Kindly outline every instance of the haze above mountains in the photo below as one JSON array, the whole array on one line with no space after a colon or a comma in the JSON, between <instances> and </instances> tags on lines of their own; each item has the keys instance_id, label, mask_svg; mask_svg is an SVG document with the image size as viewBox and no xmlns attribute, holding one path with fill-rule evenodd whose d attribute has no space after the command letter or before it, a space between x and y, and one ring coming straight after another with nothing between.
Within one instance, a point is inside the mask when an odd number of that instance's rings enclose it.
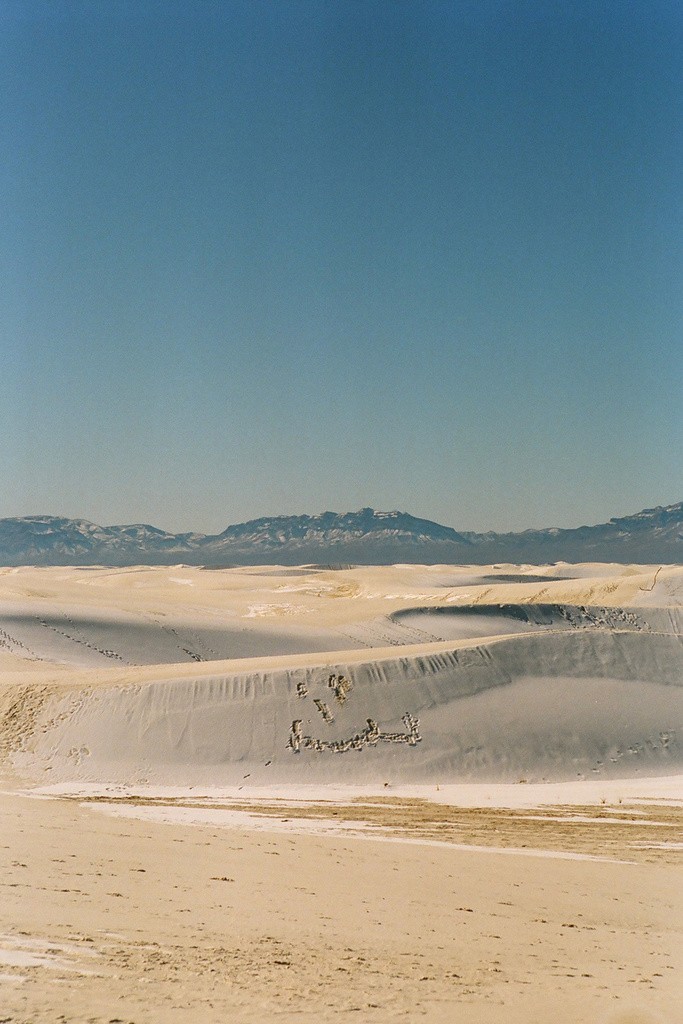
<instances>
[{"instance_id":1,"label":"haze above mountains","mask_svg":"<svg viewBox=\"0 0 683 1024\"><path fill-rule=\"evenodd\" d=\"M197 533L171 534L149 525L99 526L88 521L43 515L0 519L0 565L77 565L190 564L207 566L261 564L354 563L358 564L425 563L491 564L497 562L541 564L555 562L612 561L642 563L674 563L683 561L683 501L669 506L649 509L599 525L567 529L552 528L504 534L463 532L402 512L379 512L367 507L356 512L262 518L230 526L220 534L211 536Z\"/></svg>"}]
</instances>

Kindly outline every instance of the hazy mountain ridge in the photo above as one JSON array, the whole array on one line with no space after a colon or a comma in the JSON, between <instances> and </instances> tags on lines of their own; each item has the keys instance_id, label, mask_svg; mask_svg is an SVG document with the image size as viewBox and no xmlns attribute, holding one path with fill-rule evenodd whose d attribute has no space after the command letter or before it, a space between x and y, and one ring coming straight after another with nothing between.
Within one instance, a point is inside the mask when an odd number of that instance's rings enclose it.
<instances>
[{"instance_id":1,"label":"hazy mountain ridge","mask_svg":"<svg viewBox=\"0 0 683 1024\"><path fill-rule=\"evenodd\" d=\"M282 544L333 543L344 543L365 538L389 538L414 543L425 541L442 541L467 544L465 537L451 528L426 520L416 518L406 513L396 512L382 513L365 507L357 512L341 513L327 512L312 516L307 515L265 518L229 527L217 538L226 542Z\"/></svg>"},{"instance_id":2,"label":"hazy mountain ridge","mask_svg":"<svg viewBox=\"0 0 683 1024\"><path fill-rule=\"evenodd\" d=\"M145 523L103 527L85 520L45 515L0 519L0 565L111 564L115 565L193 563L199 565L328 562L390 563L403 562L488 564L493 562L534 563L562 561L683 562L683 501L673 505L644 510L634 515L610 519L608 523L571 529L548 528L507 534L464 532L399 511L384 513L366 507L356 512L267 517L233 525L214 537L196 533L172 534Z\"/></svg>"}]
</instances>

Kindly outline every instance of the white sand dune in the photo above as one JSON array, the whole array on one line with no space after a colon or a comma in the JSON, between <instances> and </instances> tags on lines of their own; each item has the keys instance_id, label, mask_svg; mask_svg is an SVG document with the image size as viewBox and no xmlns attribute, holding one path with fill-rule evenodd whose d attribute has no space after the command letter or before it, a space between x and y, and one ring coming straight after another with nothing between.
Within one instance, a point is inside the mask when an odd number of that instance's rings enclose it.
<instances>
[{"instance_id":1,"label":"white sand dune","mask_svg":"<svg viewBox=\"0 0 683 1024\"><path fill-rule=\"evenodd\" d=\"M287 784L455 784L467 781L532 782L677 774L683 767L683 655L679 568L589 567L488 567L477 572L471 568L397 566L330 571L318 569L204 571L185 567L127 570L20 570L0 576L7 723L3 732L16 769L42 781L100 781L261 786Z\"/></svg>"},{"instance_id":2,"label":"white sand dune","mask_svg":"<svg viewBox=\"0 0 683 1024\"><path fill-rule=\"evenodd\" d=\"M520 636L456 649L407 649L405 656L358 661L345 660L309 665L230 672L226 664L208 674L168 678L160 668L155 679L52 694L34 719L34 732L15 756L15 765L29 772L50 771L50 780L148 781L169 784L196 783L266 785L270 783L453 783L469 780L510 782L675 774L683 770L680 741L683 732L682 641L676 636L587 631ZM340 676L349 689L342 704L335 694Z\"/></svg>"}]
</instances>

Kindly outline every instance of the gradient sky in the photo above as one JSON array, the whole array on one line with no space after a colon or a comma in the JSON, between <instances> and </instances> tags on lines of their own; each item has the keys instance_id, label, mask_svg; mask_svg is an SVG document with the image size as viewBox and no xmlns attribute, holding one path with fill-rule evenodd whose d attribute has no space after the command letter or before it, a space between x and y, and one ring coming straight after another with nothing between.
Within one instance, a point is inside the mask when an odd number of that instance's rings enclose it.
<instances>
[{"instance_id":1,"label":"gradient sky","mask_svg":"<svg viewBox=\"0 0 683 1024\"><path fill-rule=\"evenodd\" d=\"M88 518L102 524L146 521L167 529L212 532L260 515L360 508L400 509L466 530L580 525L683 499L682 102L683 8L678 0L448 0L271 0L86 2L4 0L0 9L1 167L0 288L0 516L46 513Z\"/></svg>"}]
</instances>

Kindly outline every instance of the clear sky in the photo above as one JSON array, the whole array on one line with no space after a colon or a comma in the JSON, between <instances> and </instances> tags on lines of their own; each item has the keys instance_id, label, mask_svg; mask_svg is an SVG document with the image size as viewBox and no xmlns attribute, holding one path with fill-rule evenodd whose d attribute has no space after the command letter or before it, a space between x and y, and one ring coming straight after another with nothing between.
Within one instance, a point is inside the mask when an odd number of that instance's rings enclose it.
<instances>
[{"instance_id":1,"label":"clear sky","mask_svg":"<svg viewBox=\"0 0 683 1024\"><path fill-rule=\"evenodd\" d=\"M3 1L0 10L0 332L0 516L46 513L88 518L101 524L149 522L166 529L211 532L260 515L360 508L400 509L466 530L575 526L683 499L682 103L683 7L679 0L222 0Z\"/></svg>"}]
</instances>

